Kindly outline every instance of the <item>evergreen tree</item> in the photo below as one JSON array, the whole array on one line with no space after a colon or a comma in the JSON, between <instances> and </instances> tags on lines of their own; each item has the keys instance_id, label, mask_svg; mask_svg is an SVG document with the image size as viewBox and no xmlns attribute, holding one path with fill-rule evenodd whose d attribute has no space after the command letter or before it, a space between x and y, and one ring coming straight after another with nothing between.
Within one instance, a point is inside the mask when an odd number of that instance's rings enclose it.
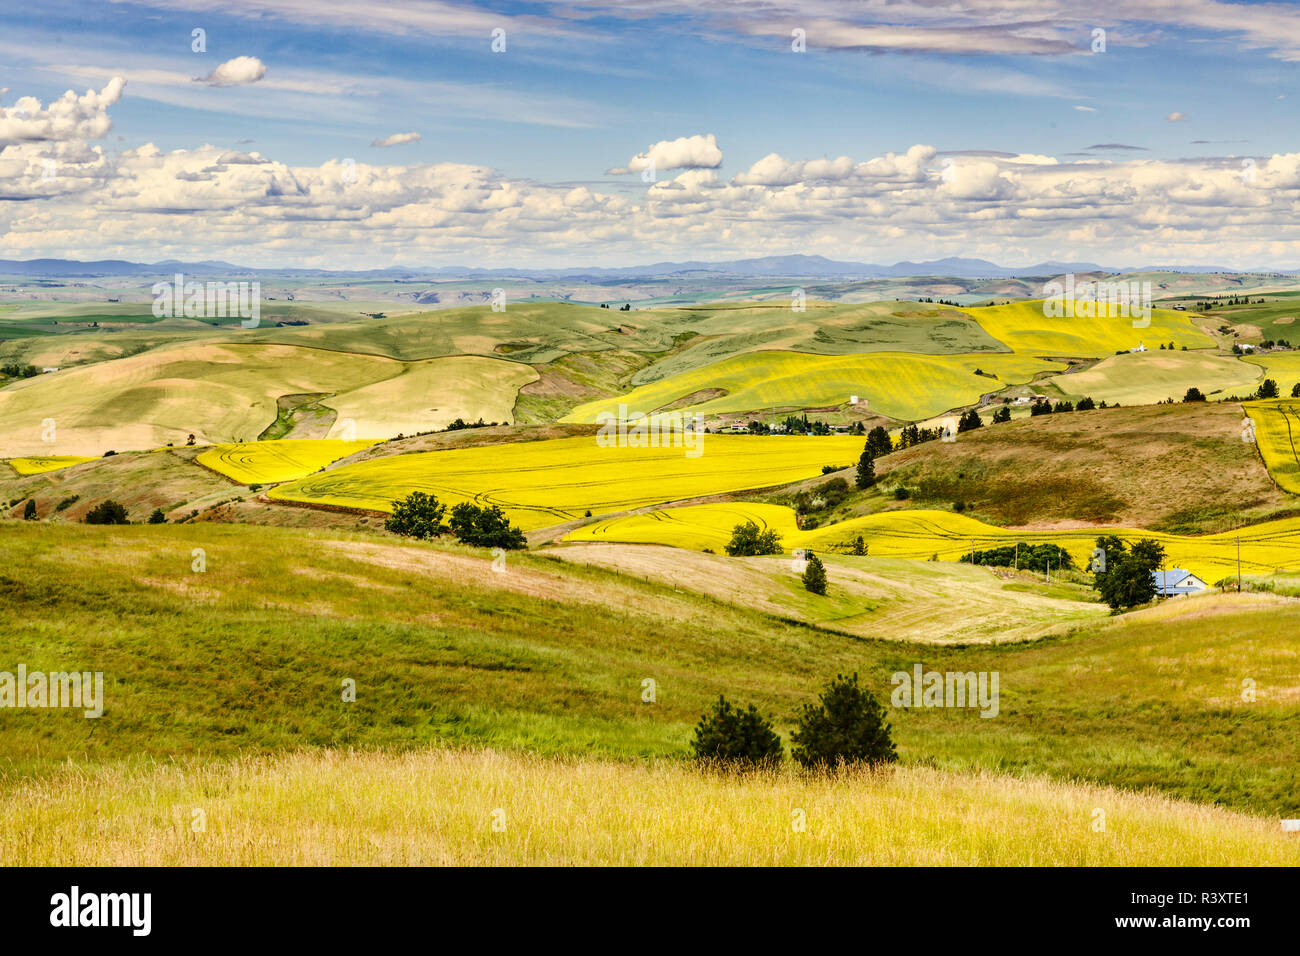
<instances>
[{"instance_id":1,"label":"evergreen tree","mask_svg":"<svg viewBox=\"0 0 1300 956\"><path fill-rule=\"evenodd\" d=\"M856 466L855 484L858 489L865 489L874 485L876 480L874 465L874 458L869 447L865 447Z\"/></svg>"},{"instance_id":2,"label":"evergreen tree","mask_svg":"<svg viewBox=\"0 0 1300 956\"><path fill-rule=\"evenodd\" d=\"M799 764L807 768L831 768L841 763L864 763L871 765L897 761L897 754L885 716L885 710L870 692L858 686L857 673L848 678L838 675L824 690L818 703L805 705L798 717L798 726L790 737L795 746L791 754Z\"/></svg>"},{"instance_id":3,"label":"evergreen tree","mask_svg":"<svg viewBox=\"0 0 1300 956\"><path fill-rule=\"evenodd\" d=\"M814 553L808 552L807 557L807 565L802 577L803 584L806 590L817 595L826 595L827 579L823 564Z\"/></svg>"}]
</instances>

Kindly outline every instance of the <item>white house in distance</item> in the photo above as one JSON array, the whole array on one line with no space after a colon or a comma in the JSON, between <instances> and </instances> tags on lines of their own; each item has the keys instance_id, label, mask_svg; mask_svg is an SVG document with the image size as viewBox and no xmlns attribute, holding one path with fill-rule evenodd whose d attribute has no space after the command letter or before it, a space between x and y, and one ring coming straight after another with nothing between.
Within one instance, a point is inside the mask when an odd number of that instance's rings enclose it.
<instances>
[{"instance_id":1,"label":"white house in distance","mask_svg":"<svg viewBox=\"0 0 1300 956\"><path fill-rule=\"evenodd\" d=\"M1141 341L1138 346L1130 349L1129 351L1132 353L1145 352L1147 350Z\"/></svg>"},{"instance_id":2,"label":"white house in distance","mask_svg":"<svg viewBox=\"0 0 1300 956\"><path fill-rule=\"evenodd\" d=\"M1203 592L1207 587L1207 583L1189 571L1177 568L1168 570L1152 572L1153 582L1158 596L1165 597L1174 597Z\"/></svg>"}]
</instances>

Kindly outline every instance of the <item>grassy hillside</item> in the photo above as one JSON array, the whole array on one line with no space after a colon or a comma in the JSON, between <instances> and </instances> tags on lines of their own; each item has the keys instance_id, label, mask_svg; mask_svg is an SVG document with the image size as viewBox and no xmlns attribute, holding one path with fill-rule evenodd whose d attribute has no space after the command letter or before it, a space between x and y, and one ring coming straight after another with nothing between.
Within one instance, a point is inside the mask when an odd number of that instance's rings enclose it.
<instances>
[{"instance_id":1,"label":"grassy hillside","mask_svg":"<svg viewBox=\"0 0 1300 956\"><path fill-rule=\"evenodd\" d=\"M1234 356L1198 351L1174 351L1154 349L1139 353L1125 353L1107 358L1089 369L1053 377L1047 381L1069 398L1092 397L1095 401L1126 405L1153 404L1172 398L1180 402L1190 387L1196 387L1207 396L1213 393L1248 394L1256 388L1261 377L1259 368Z\"/></svg>"},{"instance_id":2,"label":"grassy hillside","mask_svg":"<svg viewBox=\"0 0 1300 956\"><path fill-rule=\"evenodd\" d=\"M697 717L719 693L758 704L787 733L792 712L836 672L856 671L877 694L888 695L890 674L921 662L927 669L1000 672L999 716L985 720L972 710L891 710L904 762L952 769L1023 771L1140 789L1270 814L1299 814L1300 676L1292 634L1300 623L1300 601L1260 595L1211 597L1168 604L1027 645L948 647L874 640L788 624L749 606L742 590L728 603L687 589L531 555L511 555L504 573L494 573L489 555L445 546L379 542L355 535L216 525L97 527L14 524L0 533L0 660L43 670L85 669L105 672L105 716L95 721L67 711L8 711L3 775L10 785L31 774L49 775L63 763L247 755L310 748L413 748L457 742L559 754L677 757L683 753ZM1258 700L1243 702L1239 689L1247 676L1257 683ZM344 703L340 691L345 678L356 680L356 702ZM191 571L195 547L205 549L206 573ZM645 679L656 681L656 702L641 701Z\"/></svg>"},{"instance_id":3,"label":"grassy hillside","mask_svg":"<svg viewBox=\"0 0 1300 956\"><path fill-rule=\"evenodd\" d=\"M828 589L825 596L810 593L802 586L800 565L790 557L730 558L674 548L638 545L572 544L541 553L575 563L602 567L747 606L773 615L862 636L919 643L986 643L1034 639L1049 633L1062 633L1108 613L1104 605L1096 603L1095 592L1079 583L1044 583L1041 576L946 562L922 562L881 557L827 556ZM653 514L663 516L693 509L673 509Z\"/></svg>"},{"instance_id":4,"label":"grassy hillside","mask_svg":"<svg viewBox=\"0 0 1300 956\"><path fill-rule=\"evenodd\" d=\"M1300 845L1271 821L1219 809L1105 788L986 773L956 773L911 766L885 774L849 773L831 779L786 773L739 776L701 773L665 761L639 766L605 760L559 760L488 751L432 750L399 755L326 752L210 765L190 761L136 771L78 768L62 771L52 780L0 792L0 854L19 866L496 865L744 866L907 865L1223 866L1300 864ZM89 819L112 820L111 826L88 827Z\"/></svg>"},{"instance_id":5,"label":"grassy hillside","mask_svg":"<svg viewBox=\"0 0 1300 956\"><path fill-rule=\"evenodd\" d=\"M1295 501L1275 488L1252 445L1241 441L1243 410L1238 404L1187 404L1111 409L1035 417L961 433L953 443L932 442L888 455L875 463L881 487L862 504L865 511L886 507L949 507L955 501L965 502L974 514L995 524L1045 526L1074 522L1112 523L1186 534L1220 531L1289 511ZM895 503L891 492L899 485L910 489L911 499Z\"/></svg>"},{"instance_id":6,"label":"grassy hillside","mask_svg":"<svg viewBox=\"0 0 1300 956\"><path fill-rule=\"evenodd\" d=\"M311 394L336 413L330 433L338 438L348 422L357 438L389 438L399 433L442 428L455 418L509 421L519 387L537 378L529 367L497 359L460 356L410 364L369 354L293 346L242 344L177 345L95 365L77 367L16 382L0 390L0 448L11 455L100 454L106 450L140 450L184 443L190 433L205 442L252 441L277 420L282 396ZM45 422L54 422L54 441L47 443Z\"/></svg>"}]
</instances>

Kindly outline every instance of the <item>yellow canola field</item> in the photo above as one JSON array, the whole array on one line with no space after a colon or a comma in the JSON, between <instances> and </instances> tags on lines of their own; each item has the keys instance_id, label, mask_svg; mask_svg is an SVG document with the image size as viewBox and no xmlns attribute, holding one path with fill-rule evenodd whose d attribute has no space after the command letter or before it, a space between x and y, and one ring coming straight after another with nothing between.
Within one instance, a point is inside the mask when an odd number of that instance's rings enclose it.
<instances>
[{"instance_id":1,"label":"yellow canola field","mask_svg":"<svg viewBox=\"0 0 1300 956\"><path fill-rule=\"evenodd\" d=\"M999 306L963 309L991 335L1018 353L1042 356L1103 357L1144 344L1149 350L1172 342L1178 351L1184 345L1191 349L1213 348L1214 341L1192 324L1189 313L1152 308L1148 326L1134 327L1135 318L1116 314L1098 317L1048 315L1044 300L1030 300Z\"/></svg>"},{"instance_id":2,"label":"yellow canola field","mask_svg":"<svg viewBox=\"0 0 1300 956\"><path fill-rule=\"evenodd\" d=\"M563 421L594 424L602 411L617 416L620 405L626 405L629 415L648 414L694 394L720 390L727 394L706 398L681 410L687 414L724 414L767 409L832 407L847 404L857 395L870 411L900 420L920 420L978 400L982 394L1029 381L1040 372L1062 371L1066 366L1029 356L998 352L934 355L894 352L872 352L844 355L824 355L786 351L748 352L636 388L624 395L587 403L573 410Z\"/></svg>"},{"instance_id":3,"label":"yellow canola field","mask_svg":"<svg viewBox=\"0 0 1300 956\"><path fill-rule=\"evenodd\" d=\"M1254 425L1257 445L1270 475L1280 488L1294 494L1300 494L1300 399L1285 398L1247 403L1243 406Z\"/></svg>"},{"instance_id":4,"label":"yellow canola field","mask_svg":"<svg viewBox=\"0 0 1300 956\"><path fill-rule=\"evenodd\" d=\"M8 459L8 463L19 475L27 476L46 473L90 461L97 460L99 456L27 456Z\"/></svg>"},{"instance_id":5,"label":"yellow canola field","mask_svg":"<svg viewBox=\"0 0 1300 956\"><path fill-rule=\"evenodd\" d=\"M198 455L195 460L200 464L243 484L261 483L266 484L289 481L307 476L333 462L363 450L376 443L375 439L283 439L277 440L216 445Z\"/></svg>"},{"instance_id":6,"label":"yellow canola field","mask_svg":"<svg viewBox=\"0 0 1300 956\"><path fill-rule=\"evenodd\" d=\"M796 548L830 550L850 544L860 534L872 556L918 559L960 560L964 553L1023 542L1029 544L1056 543L1067 550L1081 569L1088 565L1095 540L1101 534L1116 534L1125 539L1154 538L1166 547L1167 566L1188 569L1211 584L1237 572L1237 543L1239 537L1242 574L1268 574L1278 570L1300 570L1300 518L1279 519L1230 532L1204 536L1181 536L1135 529L1099 528L1035 532L1004 529L952 512L917 510L884 512L806 531L796 529L793 511L782 506L735 503L718 503L683 507L593 523L570 532L564 540L659 544L723 553L735 525L761 516L763 525L777 529L787 552Z\"/></svg>"},{"instance_id":7,"label":"yellow canola field","mask_svg":"<svg viewBox=\"0 0 1300 956\"><path fill-rule=\"evenodd\" d=\"M677 500L780 485L820 475L823 465L845 466L856 461L864 444L860 437L701 435L701 455L691 458L682 447L601 447L594 435L534 442L524 442L400 455L347 465L277 487L269 495L277 499L391 512L391 503L415 490L435 495L448 505L467 500L502 507L519 527L529 531L582 517L587 509L596 514L622 511Z\"/></svg>"}]
</instances>

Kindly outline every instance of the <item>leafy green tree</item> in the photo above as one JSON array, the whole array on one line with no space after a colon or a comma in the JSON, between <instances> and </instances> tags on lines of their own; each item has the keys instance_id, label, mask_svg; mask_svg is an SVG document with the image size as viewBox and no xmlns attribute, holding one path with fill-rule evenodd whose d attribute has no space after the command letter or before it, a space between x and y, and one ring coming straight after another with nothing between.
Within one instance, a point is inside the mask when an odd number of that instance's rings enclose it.
<instances>
[{"instance_id":1,"label":"leafy green tree","mask_svg":"<svg viewBox=\"0 0 1300 956\"><path fill-rule=\"evenodd\" d=\"M873 765L897 761L897 752L891 737L889 724L885 720L885 710L870 692L860 687L856 673L849 677L839 675L825 688L817 704L805 704L798 718L798 726L791 736L794 747L791 755L804 768L830 768L842 763L851 764L862 763Z\"/></svg>"},{"instance_id":2,"label":"leafy green tree","mask_svg":"<svg viewBox=\"0 0 1300 956\"><path fill-rule=\"evenodd\" d=\"M874 465L874 457L869 447L865 447L856 466L855 484L858 489L865 489L874 485L876 480Z\"/></svg>"},{"instance_id":3,"label":"leafy green tree","mask_svg":"<svg viewBox=\"0 0 1300 956\"><path fill-rule=\"evenodd\" d=\"M165 514L161 508L156 508L151 514L148 520L148 524L160 524L167 523L167 519Z\"/></svg>"},{"instance_id":4,"label":"leafy green tree","mask_svg":"<svg viewBox=\"0 0 1300 956\"><path fill-rule=\"evenodd\" d=\"M1189 387L1186 392L1182 400L1183 403L1206 402L1206 397L1198 387Z\"/></svg>"},{"instance_id":5,"label":"leafy green tree","mask_svg":"<svg viewBox=\"0 0 1300 956\"><path fill-rule=\"evenodd\" d=\"M29 497L24 508L23 518L26 520L37 520L37 512L35 500Z\"/></svg>"},{"instance_id":6,"label":"leafy green tree","mask_svg":"<svg viewBox=\"0 0 1300 956\"><path fill-rule=\"evenodd\" d=\"M1279 390L1276 381L1270 378L1266 378L1261 384L1257 392L1258 399L1270 399L1279 397Z\"/></svg>"},{"instance_id":7,"label":"leafy green tree","mask_svg":"<svg viewBox=\"0 0 1300 956\"><path fill-rule=\"evenodd\" d=\"M424 539L440 536L446 529L442 521L447 507L439 502L436 496L417 491L411 493L403 499L392 501L393 512L385 522L385 529L394 533L419 539Z\"/></svg>"},{"instance_id":8,"label":"leafy green tree","mask_svg":"<svg viewBox=\"0 0 1300 956\"><path fill-rule=\"evenodd\" d=\"M779 535L774 529L761 529L754 521L747 521L734 527L732 538L725 548L726 553L731 556L750 556L774 554L781 554L783 549Z\"/></svg>"},{"instance_id":9,"label":"leafy green tree","mask_svg":"<svg viewBox=\"0 0 1300 956\"><path fill-rule=\"evenodd\" d=\"M452 508L449 521L449 529L461 542L472 546L516 550L525 548L527 543L523 532L510 524L503 511L497 506L482 508L463 501Z\"/></svg>"},{"instance_id":10,"label":"leafy green tree","mask_svg":"<svg viewBox=\"0 0 1300 956\"><path fill-rule=\"evenodd\" d=\"M746 711L733 706L721 695L710 712L704 714L697 725L691 746L696 760L756 766L779 763L783 756L784 748L780 738L774 731L770 722L751 703Z\"/></svg>"},{"instance_id":11,"label":"leafy green tree","mask_svg":"<svg viewBox=\"0 0 1300 956\"><path fill-rule=\"evenodd\" d=\"M1086 396L1078 401L1075 407L1075 411L1094 410L1097 406L1094 400L1089 396Z\"/></svg>"},{"instance_id":12,"label":"leafy green tree","mask_svg":"<svg viewBox=\"0 0 1300 956\"><path fill-rule=\"evenodd\" d=\"M1103 600L1116 612L1152 601L1157 592L1153 576L1164 560L1164 548L1156 541L1147 538L1136 542L1130 547L1114 535L1098 537L1096 546L1105 552L1105 571L1094 571L1094 586Z\"/></svg>"},{"instance_id":13,"label":"leafy green tree","mask_svg":"<svg viewBox=\"0 0 1300 956\"><path fill-rule=\"evenodd\" d=\"M855 539L852 546L852 554L856 556L865 556L869 552L863 536L859 535Z\"/></svg>"},{"instance_id":14,"label":"leafy green tree","mask_svg":"<svg viewBox=\"0 0 1300 956\"><path fill-rule=\"evenodd\" d=\"M977 429L984 426L978 411L971 409L960 416L957 430L959 433Z\"/></svg>"},{"instance_id":15,"label":"leafy green tree","mask_svg":"<svg viewBox=\"0 0 1300 956\"><path fill-rule=\"evenodd\" d=\"M1294 384L1289 397L1297 398L1295 397L1300 397L1300 381Z\"/></svg>"},{"instance_id":16,"label":"leafy green tree","mask_svg":"<svg viewBox=\"0 0 1300 956\"><path fill-rule=\"evenodd\" d=\"M802 576L803 585L808 592L825 596L827 587L827 578L823 564L816 554L809 552L807 556L807 564Z\"/></svg>"},{"instance_id":17,"label":"leafy green tree","mask_svg":"<svg viewBox=\"0 0 1300 956\"><path fill-rule=\"evenodd\" d=\"M86 524L111 525L124 525L129 524L127 512L124 506L111 498L93 507L88 511L84 519Z\"/></svg>"},{"instance_id":18,"label":"leafy green tree","mask_svg":"<svg viewBox=\"0 0 1300 956\"><path fill-rule=\"evenodd\" d=\"M1003 406L993 412L992 423L1004 423L1011 421L1011 411L1009 406Z\"/></svg>"}]
</instances>

